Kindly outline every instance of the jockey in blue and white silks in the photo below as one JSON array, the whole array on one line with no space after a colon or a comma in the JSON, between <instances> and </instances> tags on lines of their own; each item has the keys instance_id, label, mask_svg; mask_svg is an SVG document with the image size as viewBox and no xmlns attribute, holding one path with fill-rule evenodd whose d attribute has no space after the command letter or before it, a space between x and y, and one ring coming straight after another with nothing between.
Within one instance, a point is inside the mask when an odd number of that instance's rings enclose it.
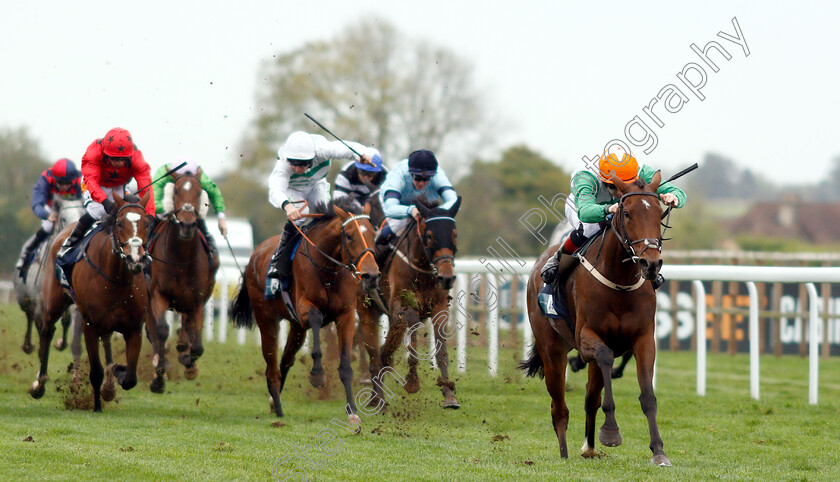
<instances>
[{"instance_id":1,"label":"jockey in blue and white silks","mask_svg":"<svg viewBox=\"0 0 840 482\"><path fill-rule=\"evenodd\" d=\"M430 201L442 201L441 207L447 209L453 206L457 199L457 195L451 183L443 170L439 169L438 162L433 153L427 150L418 150L411 153L408 158L397 164L387 175L380 189L379 196L386 219L386 226L382 229L377 237L377 244L384 245L390 242L394 235L400 233L407 224L411 217L419 220L421 214L413 204L414 199L423 196Z\"/></svg>"}]
</instances>

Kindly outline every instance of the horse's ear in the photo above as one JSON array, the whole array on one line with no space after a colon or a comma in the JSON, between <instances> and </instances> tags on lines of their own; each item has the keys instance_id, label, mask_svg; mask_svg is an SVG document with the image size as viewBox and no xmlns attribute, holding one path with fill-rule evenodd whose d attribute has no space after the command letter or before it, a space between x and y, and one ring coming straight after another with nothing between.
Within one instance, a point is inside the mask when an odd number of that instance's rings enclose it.
<instances>
[{"instance_id":1,"label":"horse's ear","mask_svg":"<svg viewBox=\"0 0 840 482\"><path fill-rule=\"evenodd\" d=\"M111 192L114 200L115 205L117 208L121 208L125 203L122 198L117 191L118 190L115 190Z\"/></svg>"},{"instance_id":2,"label":"horse's ear","mask_svg":"<svg viewBox=\"0 0 840 482\"><path fill-rule=\"evenodd\" d=\"M658 170L654 175L651 181L648 185L649 189L653 192L657 191L661 183L661 171Z\"/></svg>"},{"instance_id":3,"label":"horse's ear","mask_svg":"<svg viewBox=\"0 0 840 482\"><path fill-rule=\"evenodd\" d=\"M333 208L336 214L337 215L342 219L346 219L350 217L350 215L346 211L334 204Z\"/></svg>"},{"instance_id":4,"label":"horse's ear","mask_svg":"<svg viewBox=\"0 0 840 482\"><path fill-rule=\"evenodd\" d=\"M423 204L415 200L414 204L422 216L423 218L427 218L431 217L431 210Z\"/></svg>"},{"instance_id":5,"label":"horse's ear","mask_svg":"<svg viewBox=\"0 0 840 482\"><path fill-rule=\"evenodd\" d=\"M371 206L369 203L365 203L363 207L363 211L362 211L364 215L370 215L371 210Z\"/></svg>"},{"instance_id":6,"label":"horse's ear","mask_svg":"<svg viewBox=\"0 0 840 482\"><path fill-rule=\"evenodd\" d=\"M614 184L618 189L619 193L624 194L628 192L629 190L629 185L620 179L617 175L613 174L612 179L612 180Z\"/></svg>"},{"instance_id":7,"label":"horse's ear","mask_svg":"<svg viewBox=\"0 0 840 482\"><path fill-rule=\"evenodd\" d=\"M456 201L453 205L448 211L449 216L454 218L459 210L461 205L462 197L460 196L459 195Z\"/></svg>"},{"instance_id":8,"label":"horse's ear","mask_svg":"<svg viewBox=\"0 0 840 482\"><path fill-rule=\"evenodd\" d=\"M149 187L140 199L140 205L144 207L145 208L149 200L151 192L151 190Z\"/></svg>"}]
</instances>

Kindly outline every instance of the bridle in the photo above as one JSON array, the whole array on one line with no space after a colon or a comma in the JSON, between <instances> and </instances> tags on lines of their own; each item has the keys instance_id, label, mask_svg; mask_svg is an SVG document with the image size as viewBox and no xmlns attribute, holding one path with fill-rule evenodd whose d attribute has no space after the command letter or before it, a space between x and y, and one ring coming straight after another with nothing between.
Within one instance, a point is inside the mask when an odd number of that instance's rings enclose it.
<instances>
[{"instance_id":1,"label":"bridle","mask_svg":"<svg viewBox=\"0 0 840 482\"><path fill-rule=\"evenodd\" d=\"M124 242L120 242L118 234L120 228L119 219L121 213L126 209L134 207L143 210L143 214L139 214L141 220L146 210L139 204L124 204L114 215L114 226L111 232L110 238L113 253L118 256L123 260L127 260L130 256L125 254L122 248L127 245L133 248L139 248L143 246L144 242L139 236L133 236L129 238ZM151 260L149 253L145 253L142 262L150 262Z\"/></svg>"},{"instance_id":2,"label":"bridle","mask_svg":"<svg viewBox=\"0 0 840 482\"><path fill-rule=\"evenodd\" d=\"M191 203L185 203L180 207L170 212L167 217L167 220L173 224L178 225L184 224L177 218L178 214L182 212L189 213L195 213L197 219L198 217L195 206ZM184 175L179 177L179 179L184 178L188 178L196 183L200 187L199 180L194 176L188 175ZM174 191L173 193L173 204L174 202ZM176 182L176 188L177 186L177 180Z\"/></svg>"},{"instance_id":3,"label":"bridle","mask_svg":"<svg viewBox=\"0 0 840 482\"><path fill-rule=\"evenodd\" d=\"M630 261L637 263L643 253L649 249L655 249L661 253L663 239L661 233L658 238L643 238L631 240L627 234L627 229L624 220L624 214L626 211L624 203L627 198L631 196L651 196L655 198L655 202L659 204L659 198L656 193L645 191L636 191L623 194L618 202L619 208L611 223L612 230L625 250L630 253L630 257L622 262ZM644 245L642 249L637 255L634 246L641 243Z\"/></svg>"},{"instance_id":4,"label":"bridle","mask_svg":"<svg viewBox=\"0 0 840 482\"><path fill-rule=\"evenodd\" d=\"M399 246L404 239L408 242L409 227L402 236L395 244L395 254L410 266L415 271L436 276L439 274L438 268L444 263L448 262L455 266L455 255L441 255L434 258L427 248L424 242L424 237L428 230L428 223L435 221L450 221L454 224L456 219L446 216L436 216L425 219L426 228L421 234L419 224L413 219L418 237L418 241L422 249L431 269L425 269L414 264L403 252L399 250Z\"/></svg>"},{"instance_id":5,"label":"bridle","mask_svg":"<svg viewBox=\"0 0 840 482\"><path fill-rule=\"evenodd\" d=\"M368 246L361 231L361 227L358 222L359 219L370 219L369 215L365 214L358 214L350 217L343 221L340 227L341 250L342 258L349 259L349 248L347 244L347 239L348 235L345 231L345 227L353 223L364 245L365 249L352 261L345 263L332 257L321 249L307 237L305 233L296 224L292 223L300 233L303 238L317 251L328 260L340 268L348 270L359 280L362 274L358 267L365 256L369 255L375 259L374 250ZM320 270L325 270L313 262L311 257L307 255L311 263Z\"/></svg>"}]
</instances>

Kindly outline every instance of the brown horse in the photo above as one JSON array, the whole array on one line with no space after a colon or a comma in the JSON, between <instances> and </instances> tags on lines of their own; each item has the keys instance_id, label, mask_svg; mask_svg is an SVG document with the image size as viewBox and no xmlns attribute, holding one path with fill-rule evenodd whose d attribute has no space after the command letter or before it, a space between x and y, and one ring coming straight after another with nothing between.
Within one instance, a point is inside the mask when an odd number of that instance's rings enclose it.
<instances>
[{"instance_id":1,"label":"brown horse","mask_svg":"<svg viewBox=\"0 0 840 482\"><path fill-rule=\"evenodd\" d=\"M374 230L368 218L369 208L362 210L358 203L346 198L334 202L327 206L317 206L315 211L324 216L315 220L306 231L292 264L291 296L300 319L295 320L281 299L266 300L264 296L265 278L270 260L279 240L279 236L272 237L260 244L251 257L231 309L231 317L237 326L252 328L254 316L260 329L263 354L267 364L266 377L269 392L276 415L283 416L280 397L289 370L295 362L295 355L303 344L307 329L311 328L313 336L313 367L310 373L310 383L316 387L326 386L326 377L321 363L320 328L335 320L340 343L340 363L338 371L345 390L350 425L357 426L360 421L351 389L353 375L350 360L350 354L355 333L356 293L359 279L368 291L377 285L380 274L373 255ZM281 317L290 321L290 331L278 370L278 322Z\"/></svg>"},{"instance_id":2,"label":"brown horse","mask_svg":"<svg viewBox=\"0 0 840 482\"><path fill-rule=\"evenodd\" d=\"M105 229L95 234L87 246L83 261L77 262L72 273L72 283L76 296L76 304L84 322L83 330L90 364L90 381L93 387L95 412L102 412L101 399L112 400L115 395L114 378L127 391L137 384L136 367L142 341L141 330L149 309L149 298L143 270L150 262L144 248L149 232L149 222L144 209L150 195L150 190L141 198L128 194L124 200L114 191L115 212L103 219ZM44 314L39 327L41 367L37 379L29 390L34 399L43 396L47 373L48 352L55 321L72 301L55 277L55 257L64 240L69 234L69 227L61 233L51 246L43 290ZM125 340L127 365L108 365L107 370L108 380L102 385L105 374L99 357L99 339L109 337L115 331L122 333Z\"/></svg>"},{"instance_id":3,"label":"brown horse","mask_svg":"<svg viewBox=\"0 0 840 482\"><path fill-rule=\"evenodd\" d=\"M455 385L448 377L448 356L445 340L452 336L447 331L449 292L455 280L454 265L457 230L454 218L460 207L461 201L460 197L449 210L430 206L422 200L416 200L415 204L424 219L417 223L411 221L395 243L395 250L384 263L381 288L388 306L390 323L386 341L380 350L378 343L378 319L380 311L370 300L359 304L359 316L367 350L371 358L370 371L372 377L376 377L382 368L392 366L394 351L398 349L404 337L406 330L410 330L412 356L409 356L409 371L405 386L407 392L414 393L419 390L419 379L417 373L416 331L423 319L432 318L437 343L434 355L441 374L437 382L444 396L444 408L459 408L460 404L454 396ZM376 383L378 399L370 403L385 403L382 385Z\"/></svg>"},{"instance_id":4,"label":"brown horse","mask_svg":"<svg viewBox=\"0 0 840 482\"><path fill-rule=\"evenodd\" d=\"M165 185L163 204L168 216L155 228L156 238L150 247L152 260L151 273L151 311L153 316L147 319L146 330L155 351L154 363L156 376L150 384L151 392L163 393L165 385L166 359L166 342L169 337L169 327L165 319L166 310L172 309L181 314L181 327L178 331L179 339L176 348L179 353L179 362L186 367L185 375L187 379L194 379L198 373L196 362L203 352L202 336L205 303L212 294L215 283L215 274L219 266L218 254L211 261L197 228L197 220L206 214L209 204L207 196L194 176L173 174L174 182Z\"/></svg>"},{"instance_id":5,"label":"brown horse","mask_svg":"<svg viewBox=\"0 0 840 482\"><path fill-rule=\"evenodd\" d=\"M551 247L540 256L530 274L527 291L528 310L535 341L530 358L520 365L529 376L544 375L547 389L552 398L552 418L562 457L568 458L566 435L569 413L565 401L565 376L568 352L575 347L583 360L589 364L587 387L585 397L586 425L582 457L597 457L594 436L597 411L602 406L606 419L599 432L599 441L606 446L619 446L622 440L616 421L611 376L615 355L631 351L637 361L637 377L641 392L639 399L650 429L650 448L653 453L652 464L670 466L656 422L657 407L652 381L656 350L654 336L656 300L652 284L646 281L655 278L662 264L660 226L662 211L656 191L662 179L657 171L649 185L641 181L626 183L614 177L620 196L618 210L608 226L592 244L565 284L565 293L570 315L569 320L547 318L538 306L537 296L542 285L540 272L547 259L556 251L557 246Z\"/></svg>"}]
</instances>

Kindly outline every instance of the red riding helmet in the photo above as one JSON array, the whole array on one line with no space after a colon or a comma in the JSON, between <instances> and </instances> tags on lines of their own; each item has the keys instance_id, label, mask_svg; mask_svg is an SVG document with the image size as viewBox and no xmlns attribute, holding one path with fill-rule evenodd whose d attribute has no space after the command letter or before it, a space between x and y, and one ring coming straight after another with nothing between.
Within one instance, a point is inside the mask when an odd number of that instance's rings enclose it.
<instances>
[{"instance_id":1,"label":"red riding helmet","mask_svg":"<svg viewBox=\"0 0 840 482\"><path fill-rule=\"evenodd\" d=\"M58 183L71 183L80 177L81 174L74 164L74 162L66 158L62 158L54 163L54 164L51 168L51 173Z\"/></svg>"},{"instance_id":2,"label":"red riding helmet","mask_svg":"<svg viewBox=\"0 0 840 482\"><path fill-rule=\"evenodd\" d=\"M112 128L105 136L102 140L103 149L103 153L110 157L128 157L134 154L136 147L130 134L126 129L118 128Z\"/></svg>"}]
</instances>

